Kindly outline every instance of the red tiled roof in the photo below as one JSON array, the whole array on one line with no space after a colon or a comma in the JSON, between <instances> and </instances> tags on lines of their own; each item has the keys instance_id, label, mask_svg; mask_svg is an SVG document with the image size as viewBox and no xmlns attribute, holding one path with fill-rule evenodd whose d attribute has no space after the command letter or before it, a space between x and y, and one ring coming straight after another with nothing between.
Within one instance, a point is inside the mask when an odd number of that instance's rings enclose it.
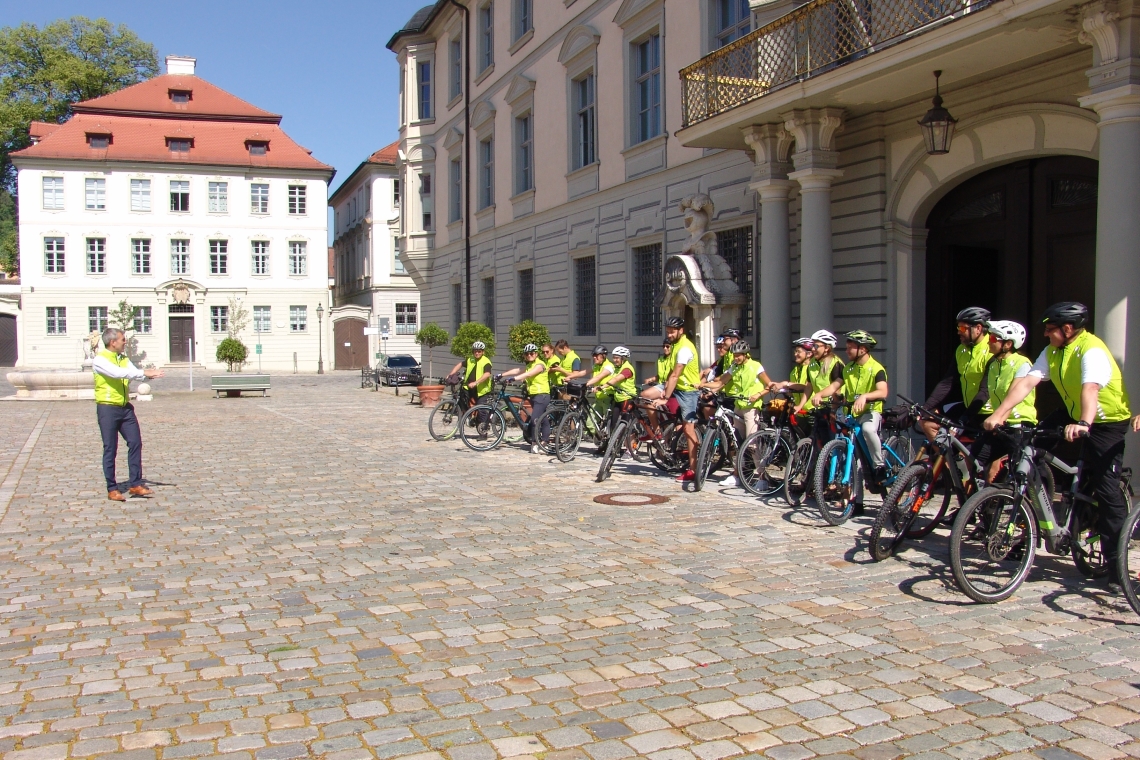
<instances>
[{"instance_id":1,"label":"red tiled roof","mask_svg":"<svg viewBox=\"0 0 1140 760\"><path fill-rule=\"evenodd\" d=\"M398 158L398 146L399 142L398 140L372 154L367 160L368 163L388 165L396 165Z\"/></svg>"},{"instance_id":2,"label":"red tiled roof","mask_svg":"<svg viewBox=\"0 0 1140 760\"><path fill-rule=\"evenodd\" d=\"M11 154L15 157L131 161L325 170L333 168L314 159L307 150L295 143L275 124L258 124L202 121L186 122L125 116L121 117L78 114L36 144ZM167 145L167 138L193 139L193 146L188 153L172 154ZM87 145L87 133L112 135L108 149L94 150ZM269 142L265 156L250 156L246 141Z\"/></svg>"},{"instance_id":3,"label":"red tiled roof","mask_svg":"<svg viewBox=\"0 0 1140 760\"><path fill-rule=\"evenodd\" d=\"M313 158L310 151L294 142L279 126L281 117L256 107L195 76L163 75L112 94L75 104L72 118L61 125L33 122L29 132L38 139L32 146L13 153L14 157L112 161L131 161L333 171L331 167ZM193 140L189 153L172 154L167 143L168 138ZM109 148L95 150L88 146L87 134L110 134ZM185 104L172 103L169 90L192 91L191 100ZM248 142L268 142L266 155L250 156Z\"/></svg>"},{"instance_id":4,"label":"red tiled roof","mask_svg":"<svg viewBox=\"0 0 1140 760\"><path fill-rule=\"evenodd\" d=\"M166 116L183 120L207 119L216 120L264 121L279 124L281 116L256 107L216 86L198 77L190 75L161 75L110 94L75 104L72 110L76 113L92 113ZM190 101L184 104L173 103L170 91L191 92Z\"/></svg>"}]
</instances>

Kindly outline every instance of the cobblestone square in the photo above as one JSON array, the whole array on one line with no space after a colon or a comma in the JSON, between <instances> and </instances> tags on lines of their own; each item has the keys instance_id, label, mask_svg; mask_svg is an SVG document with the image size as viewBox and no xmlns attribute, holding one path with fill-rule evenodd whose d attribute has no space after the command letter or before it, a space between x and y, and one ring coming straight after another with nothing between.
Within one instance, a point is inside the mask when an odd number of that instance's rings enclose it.
<instances>
[{"instance_id":1,"label":"cobblestone square","mask_svg":"<svg viewBox=\"0 0 1140 760\"><path fill-rule=\"evenodd\" d=\"M144 467L157 495L120 504L105 499L94 410L85 402L8 402L0 419L0 564L4 593L0 603L0 752L4 760L79 758L354 758L610 760L643 755L658 760L718 760L731 757L983 758L1030 757L1048 759L1140 757L1140 621L1121 597L1081 578L1069 558L1040 554L1031 578L1013 599L994 606L975 605L955 589L946 560L946 530L884 563L871 563L864 546L872 515L839 528L825 527L810 507L796 511L716 487L689 494L647 465L620 462L609 482L594 484L595 460L587 454L566 465L510 447L481 455L427 436L427 412L390 393L360 390L352 374L276 377L269 398L214 399L211 393L178 391L185 377L157 381L155 401L137 404L144 439ZM592 501L596 495L629 491L668 495L661 506L609 506Z\"/></svg>"}]
</instances>

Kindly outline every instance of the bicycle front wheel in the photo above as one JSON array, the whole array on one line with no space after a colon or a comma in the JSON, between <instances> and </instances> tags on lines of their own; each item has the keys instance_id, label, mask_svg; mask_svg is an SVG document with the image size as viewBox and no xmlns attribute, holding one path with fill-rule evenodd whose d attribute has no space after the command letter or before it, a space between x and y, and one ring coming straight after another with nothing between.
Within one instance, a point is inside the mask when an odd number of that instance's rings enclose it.
<instances>
[{"instance_id":1,"label":"bicycle front wheel","mask_svg":"<svg viewBox=\"0 0 1140 760\"><path fill-rule=\"evenodd\" d=\"M464 444L474 451L488 451L499 445L503 439L506 428L506 422L501 411L491 405L477 405L467 410L460 420L459 425L460 436Z\"/></svg>"},{"instance_id":2,"label":"bicycle front wheel","mask_svg":"<svg viewBox=\"0 0 1140 760\"><path fill-rule=\"evenodd\" d=\"M765 497L777 493L784 485L784 471L791 454L787 443L776 429L766 429L755 432L748 437L738 451L735 466L738 480L747 492L759 497Z\"/></svg>"},{"instance_id":3,"label":"bicycle front wheel","mask_svg":"<svg viewBox=\"0 0 1140 760\"><path fill-rule=\"evenodd\" d=\"M814 450L813 440L809 437L800 440L792 450L784 476L785 500L792 506L798 506L802 504L811 489L812 473L811 467Z\"/></svg>"},{"instance_id":4,"label":"bicycle front wheel","mask_svg":"<svg viewBox=\"0 0 1140 760\"><path fill-rule=\"evenodd\" d=\"M1130 511L1121 533L1118 547L1117 564L1118 577L1127 600L1136 613L1140 615L1140 506Z\"/></svg>"},{"instance_id":5,"label":"bicycle front wheel","mask_svg":"<svg viewBox=\"0 0 1140 760\"><path fill-rule=\"evenodd\" d=\"M561 462L568 462L574 459L580 446L584 433L584 423L581 415L574 413L568 413L561 421L554 435L554 453Z\"/></svg>"},{"instance_id":6,"label":"bicycle front wheel","mask_svg":"<svg viewBox=\"0 0 1140 760\"><path fill-rule=\"evenodd\" d=\"M850 463L852 471L845 480L848 457L848 439L840 437L826 444L820 452L815 473L815 496L820 514L830 525L839 526L846 522L852 514L856 495L856 475L857 461Z\"/></svg>"},{"instance_id":7,"label":"bicycle front wheel","mask_svg":"<svg viewBox=\"0 0 1140 760\"><path fill-rule=\"evenodd\" d=\"M969 597L981 603L994 603L1010 597L1024 581L1031 570L1037 542L1037 524L1024 498L1018 505L1016 495L1007 488L987 487L971 497L959 511L952 530L950 548L951 567L958 587Z\"/></svg>"},{"instance_id":8,"label":"bicycle front wheel","mask_svg":"<svg viewBox=\"0 0 1140 760\"><path fill-rule=\"evenodd\" d=\"M618 423L610 437L597 474L596 481L600 483L609 478L613 464L616 460L625 446L625 439L627 432L627 422L623 420Z\"/></svg>"},{"instance_id":9,"label":"bicycle front wheel","mask_svg":"<svg viewBox=\"0 0 1140 760\"><path fill-rule=\"evenodd\" d=\"M915 515L915 508L921 509L921 500L925 496L929 475L929 468L924 465L912 465L899 476L884 502L877 515L869 536L869 552L875 561L881 561L892 555L907 534L906 532Z\"/></svg>"},{"instance_id":10,"label":"bicycle front wheel","mask_svg":"<svg viewBox=\"0 0 1140 760\"><path fill-rule=\"evenodd\" d=\"M710 425L704 435L698 453L694 481L694 490L699 491L703 488L704 483L708 476L718 468L718 463L722 461L725 456L724 452L727 447L727 440L725 440L725 433L719 425Z\"/></svg>"},{"instance_id":11,"label":"bicycle front wheel","mask_svg":"<svg viewBox=\"0 0 1140 760\"><path fill-rule=\"evenodd\" d=\"M542 452L546 454L555 454L555 440L554 433L568 412L564 407L547 408L542 415L535 419L533 427L534 435L538 440L536 442ZM544 425L548 426L546 439L542 437L541 432Z\"/></svg>"},{"instance_id":12,"label":"bicycle front wheel","mask_svg":"<svg viewBox=\"0 0 1140 760\"><path fill-rule=\"evenodd\" d=\"M462 416L458 404L452 399L444 399L433 408L428 421L429 432L433 439L440 441L451 439L457 433L459 420Z\"/></svg>"},{"instance_id":13,"label":"bicycle front wheel","mask_svg":"<svg viewBox=\"0 0 1140 760\"><path fill-rule=\"evenodd\" d=\"M1111 569L1108 563L1103 542L1097 524L1097 511L1094 505L1080 500L1075 507L1077 511L1073 517L1071 543L1071 553L1077 569L1086 577L1099 578L1107 576Z\"/></svg>"}]
</instances>

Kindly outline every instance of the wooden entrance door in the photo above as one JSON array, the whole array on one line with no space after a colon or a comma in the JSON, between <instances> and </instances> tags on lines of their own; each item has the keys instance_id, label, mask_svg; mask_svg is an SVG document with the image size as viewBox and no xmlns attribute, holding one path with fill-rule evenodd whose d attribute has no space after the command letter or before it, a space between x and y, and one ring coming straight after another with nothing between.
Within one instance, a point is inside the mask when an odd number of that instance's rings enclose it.
<instances>
[{"instance_id":1,"label":"wooden entrance door","mask_svg":"<svg viewBox=\"0 0 1140 760\"><path fill-rule=\"evenodd\" d=\"M364 333L365 321L359 319L347 318L334 322L334 369L360 369L368 363L368 346L367 337Z\"/></svg>"},{"instance_id":2,"label":"wooden entrance door","mask_svg":"<svg viewBox=\"0 0 1140 760\"><path fill-rule=\"evenodd\" d=\"M170 359L171 363L189 362L191 358L189 344L194 338L194 318L190 316L181 317L169 316L169 341Z\"/></svg>"},{"instance_id":3,"label":"wooden entrance door","mask_svg":"<svg viewBox=\"0 0 1140 760\"><path fill-rule=\"evenodd\" d=\"M966 306L982 306L990 309L996 319L1011 319L1026 326L1029 341L1020 351L1034 360L1046 343L1038 318L1049 304L1064 300L1079 301L1094 309L1097 180L1098 162L1080 157L1048 157L1003 166L966 181L940 201L928 217L926 292L926 386L928 391L946 373L958 342L953 317ZM1038 393L1038 411L1049 413L1058 403L1051 387L1041 386Z\"/></svg>"},{"instance_id":4,"label":"wooden entrance door","mask_svg":"<svg viewBox=\"0 0 1140 760\"><path fill-rule=\"evenodd\" d=\"M0 366L10 367L15 365L18 353L17 346L16 317L11 315L0 315Z\"/></svg>"}]
</instances>

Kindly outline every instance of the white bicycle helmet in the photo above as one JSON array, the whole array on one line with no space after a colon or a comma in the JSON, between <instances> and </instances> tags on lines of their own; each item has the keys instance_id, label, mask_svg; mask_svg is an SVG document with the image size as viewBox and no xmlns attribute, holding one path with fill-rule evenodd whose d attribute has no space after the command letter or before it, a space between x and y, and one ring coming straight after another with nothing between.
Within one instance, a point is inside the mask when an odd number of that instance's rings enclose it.
<instances>
[{"instance_id":1,"label":"white bicycle helmet","mask_svg":"<svg viewBox=\"0 0 1140 760\"><path fill-rule=\"evenodd\" d=\"M819 330L811 335L811 340L814 342L818 342L823 343L833 348L837 346L838 341L835 335L829 331L825 330Z\"/></svg>"},{"instance_id":2,"label":"white bicycle helmet","mask_svg":"<svg viewBox=\"0 0 1140 760\"><path fill-rule=\"evenodd\" d=\"M1020 324L1016 322L1007 320L996 320L987 323L987 331L1002 340L1008 340L1012 341L1015 349L1021 348L1025 341L1027 334L1026 329Z\"/></svg>"},{"instance_id":3,"label":"white bicycle helmet","mask_svg":"<svg viewBox=\"0 0 1140 760\"><path fill-rule=\"evenodd\" d=\"M613 356L626 358L630 356L630 351L627 347L621 346L616 346L612 353Z\"/></svg>"},{"instance_id":4,"label":"white bicycle helmet","mask_svg":"<svg viewBox=\"0 0 1140 760\"><path fill-rule=\"evenodd\" d=\"M473 350L485 350L486 346L484 342L480 341L475 341L470 348Z\"/></svg>"},{"instance_id":5,"label":"white bicycle helmet","mask_svg":"<svg viewBox=\"0 0 1140 760\"><path fill-rule=\"evenodd\" d=\"M538 352L538 347L532 343L527 343L523 349L523 353Z\"/></svg>"}]
</instances>

